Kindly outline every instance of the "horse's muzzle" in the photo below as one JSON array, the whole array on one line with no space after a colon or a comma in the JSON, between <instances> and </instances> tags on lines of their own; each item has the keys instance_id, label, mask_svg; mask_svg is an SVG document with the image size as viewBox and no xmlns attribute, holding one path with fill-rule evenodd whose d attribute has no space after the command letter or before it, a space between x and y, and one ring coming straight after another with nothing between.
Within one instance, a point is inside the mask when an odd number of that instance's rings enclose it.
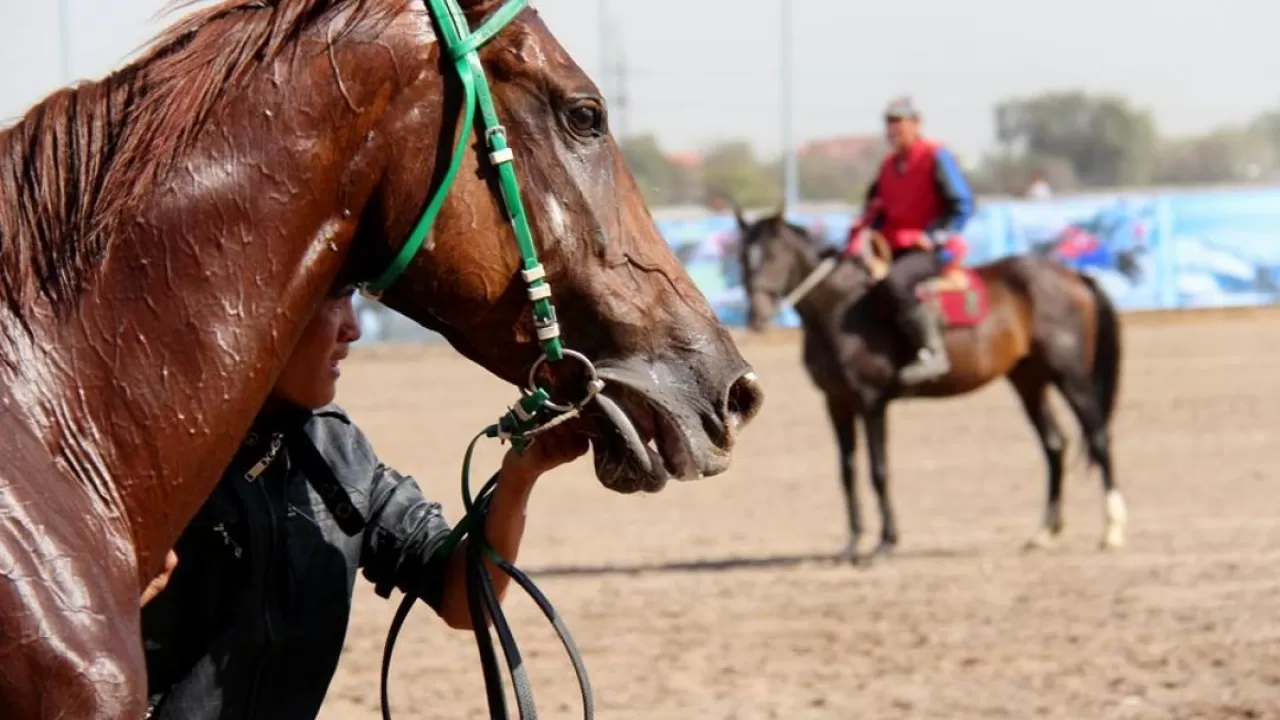
<instances>
[{"instance_id":1,"label":"horse's muzzle","mask_svg":"<svg viewBox=\"0 0 1280 720\"><path fill-rule=\"evenodd\" d=\"M597 432L593 440L597 476L606 487L621 492L660 491L670 479L689 480L718 475L729 469L737 433L757 415L763 403L763 392L755 374L744 361L727 372L709 373L705 355L702 362L625 360L600 362L597 369L607 385L596 401L593 416Z\"/></svg>"}]
</instances>

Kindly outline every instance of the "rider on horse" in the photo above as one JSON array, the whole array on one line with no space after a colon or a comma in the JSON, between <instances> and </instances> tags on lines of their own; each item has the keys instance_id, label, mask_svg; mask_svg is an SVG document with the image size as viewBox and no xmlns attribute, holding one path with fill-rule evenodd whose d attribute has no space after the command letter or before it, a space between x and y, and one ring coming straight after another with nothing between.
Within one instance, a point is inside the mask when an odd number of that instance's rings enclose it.
<instances>
[{"instance_id":1,"label":"rider on horse","mask_svg":"<svg viewBox=\"0 0 1280 720\"><path fill-rule=\"evenodd\" d=\"M885 280L895 299L899 321L918 350L914 360L899 372L903 383L914 384L946 375L950 366L938 321L916 295L916 285L938 275L959 256L960 232L972 213L975 204L970 188L953 155L943 145L919 135L920 114L910 98L892 99L885 112L886 136L892 146L867 194L863 215L850 232L846 255L856 254L862 230L870 226L885 236L892 251L893 264Z\"/></svg>"}]
</instances>

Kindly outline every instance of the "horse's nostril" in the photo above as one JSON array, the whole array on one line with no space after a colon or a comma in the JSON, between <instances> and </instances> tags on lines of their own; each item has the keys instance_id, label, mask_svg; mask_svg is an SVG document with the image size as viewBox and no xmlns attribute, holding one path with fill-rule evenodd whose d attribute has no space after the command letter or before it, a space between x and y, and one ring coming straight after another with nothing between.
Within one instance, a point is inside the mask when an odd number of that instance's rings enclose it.
<instances>
[{"instance_id":1,"label":"horse's nostril","mask_svg":"<svg viewBox=\"0 0 1280 720\"><path fill-rule=\"evenodd\" d=\"M736 379L726 394L725 419L730 428L734 429L742 427L750 423L758 413L764 402L764 391L754 371L747 371Z\"/></svg>"}]
</instances>

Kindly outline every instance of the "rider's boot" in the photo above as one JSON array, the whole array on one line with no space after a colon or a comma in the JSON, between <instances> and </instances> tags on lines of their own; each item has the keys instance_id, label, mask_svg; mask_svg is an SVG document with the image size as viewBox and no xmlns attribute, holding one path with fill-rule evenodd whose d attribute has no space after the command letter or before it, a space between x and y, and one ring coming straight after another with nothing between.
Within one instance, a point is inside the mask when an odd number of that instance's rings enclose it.
<instances>
[{"instance_id":1,"label":"rider's boot","mask_svg":"<svg viewBox=\"0 0 1280 720\"><path fill-rule=\"evenodd\" d=\"M903 384L912 385L939 378L949 372L950 366L940 325L930 308L924 303L916 303L911 309L904 313L900 320L911 341L918 349L916 356L912 362L901 369L898 377Z\"/></svg>"}]
</instances>

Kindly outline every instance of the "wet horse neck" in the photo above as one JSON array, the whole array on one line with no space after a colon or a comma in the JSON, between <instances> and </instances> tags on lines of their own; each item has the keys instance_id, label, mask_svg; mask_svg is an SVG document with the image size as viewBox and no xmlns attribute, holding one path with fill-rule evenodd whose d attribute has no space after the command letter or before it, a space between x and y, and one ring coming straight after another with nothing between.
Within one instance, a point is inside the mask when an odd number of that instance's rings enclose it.
<instances>
[{"instance_id":1,"label":"wet horse neck","mask_svg":"<svg viewBox=\"0 0 1280 720\"><path fill-rule=\"evenodd\" d=\"M357 224L376 187L386 152L368 150L367 129L380 119L355 109L386 110L374 97L396 82L389 74L365 71L347 74L343 84L290 79L294 92L283 92L266 76L214 122L140 207L113 224L102 263L66 320L39 304L30 334L11 333L18 374L6 378L27 422L44 441L71 481L87 486L131 532L142 573L152 570L214 487L261 406L298 335L344 265Z\"/></svg>"}]
</instances>

